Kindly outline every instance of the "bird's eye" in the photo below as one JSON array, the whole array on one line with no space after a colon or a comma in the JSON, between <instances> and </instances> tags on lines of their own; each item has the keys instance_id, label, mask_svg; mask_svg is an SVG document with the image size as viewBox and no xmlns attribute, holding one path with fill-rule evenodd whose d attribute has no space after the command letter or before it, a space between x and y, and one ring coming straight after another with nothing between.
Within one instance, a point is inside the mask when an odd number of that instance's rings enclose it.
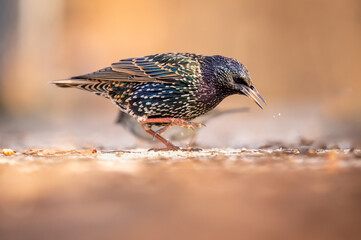
<instances>
[{"instance_id":1,"label":"bird's eye","mask_svg":"<svg viewBox=\"0 0 361 240\"><path fill-rule=\"evenodd\" d=\"M245 80L244 78L240 77L236 76L238 77L234 77L234 82L238 84L245 85L247 86L248 84Z\"/></svg>"}]
</instances>

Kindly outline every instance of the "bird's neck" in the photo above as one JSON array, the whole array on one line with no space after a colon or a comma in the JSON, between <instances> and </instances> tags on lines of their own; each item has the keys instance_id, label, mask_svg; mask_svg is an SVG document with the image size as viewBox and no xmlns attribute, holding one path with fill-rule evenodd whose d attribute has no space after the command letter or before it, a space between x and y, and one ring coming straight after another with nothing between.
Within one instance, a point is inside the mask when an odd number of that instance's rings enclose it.
<instances>
[{"instance_id":1,"label":"bird's neck","mask_svg":"<svg viewBox=\"0 0 361 240\"><path fill-rule=\"evenodd\" d=\"M217 106L223 99L231 94L213 86L208 85L204 85L199 87L198 92L198 102L202 104L207 110L207 111L211 110Z\"/></svg>"},{"instance_id":2,"label":"bird's neck","mask_svg":"<svg viewBox=\"0 0 361 240\"><path fill-rule=\"evenodd\" d=\"M223 82L217 79L222 76L218 76L216 71L217 65L213 58L209 57L203 59L199 61L202 71L202 79L201 84L198 85L198 101L205 105L210 110L217 106L225 97L235 94L234 90L225 87Z\"/></svg>"}]
</instances>

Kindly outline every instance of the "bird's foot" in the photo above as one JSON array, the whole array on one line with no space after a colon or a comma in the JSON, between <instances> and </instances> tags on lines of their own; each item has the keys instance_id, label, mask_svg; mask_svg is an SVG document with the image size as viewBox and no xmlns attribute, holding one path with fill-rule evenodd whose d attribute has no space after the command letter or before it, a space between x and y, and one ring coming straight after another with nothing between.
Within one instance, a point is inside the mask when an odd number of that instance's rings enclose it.
<instances>
[{"instance_id":1,"label":"bird's foot","mask_svg":"<svg viewBox=\"0 0 361 240\"><path fill-rule=\"evenodd\" d=\"M202 148L192 147L186 147L188 148L183 148L182 151L195 152L203 151L203 149Z\"/></svg>"},{"instance_id":2,"label":"bird's foot","mask_svg":"<svg viewBox=\"0 0 361 240\"><path fill-rule=\"evenodd\" d=\"M176 151L181 150L181 148L176 146L167 146L169 147L161 148L152 148L147 151L153 151L157 152L162 151Z\"/></svg>"},{"instance_id":3,"label":"bird's foot","mask_svg":"<svg viewBox=\"0 0 361 240\"><path fill-rule=\"evenodd\" d=\"M148 133L157 139L161 142L166 146L166 148L160 149L153 149L153 151L175 151L180 149L180 148L174 145L169 141L161 136L161 135L156 132L155 132L151 129L149 129L142 125L143 129Z\"/></svg>"},{"instance_id":4,"label":"bird's foot","mask_svg":"<svg viewBox=\"0 0 361 240\"><path fill-rule=\"evenodd\" d=\"M155 152L162 151L182 151L186 152L201 151L204 149L198 148L182 148L175 146L174 147L158 148L152 148L147 151L157 151Z\"/></svg>"},{"instance_id":5,"label":"bird's foot","mask_svg":"<svg viewBox=\"0 0 361 240\"><path fill-rule=\"evenodd\" d=\"M199 128L206 125L199 123L191 122L186 120L174 118L151 118L140 122L141 123L144 130L155 138L161 142L166 146L166 148L160 149L150 149L153 151L175 151L179 150L186 151L196 151L193 149L183 149L178 147L174 145L168 140L164 138L160 135L173 126L176 125L187 128L192 128L196 127ZM156 131L154 131L147 126L149 124L153 124L156 123L162 123L167 124L166 126Z\"/></svg>"}]
</instances>

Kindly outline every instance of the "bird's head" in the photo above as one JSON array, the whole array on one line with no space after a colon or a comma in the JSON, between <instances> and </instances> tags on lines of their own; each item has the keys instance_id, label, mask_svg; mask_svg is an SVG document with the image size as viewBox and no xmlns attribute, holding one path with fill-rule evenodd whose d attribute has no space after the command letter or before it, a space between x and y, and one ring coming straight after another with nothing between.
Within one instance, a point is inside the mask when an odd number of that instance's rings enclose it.
<instances>
[{"instance_id":1,"label":"bird's head","mask_svg":"<svg viewBox=\"0 0 361 240\"><path fill-rule=\"evenodd\" d=\"M216 69L215 67L215 72L217 76L224 88L228 89L232 94L240 94L245 95L250 98L262 109L263 109L261 102L266 103L265 101L258 92L254 86L247 69L243 64L236 60L231 58L227 58L222 56L212 56L217 59L216 62L218 63Z\"/></svg>"}]
</instances>

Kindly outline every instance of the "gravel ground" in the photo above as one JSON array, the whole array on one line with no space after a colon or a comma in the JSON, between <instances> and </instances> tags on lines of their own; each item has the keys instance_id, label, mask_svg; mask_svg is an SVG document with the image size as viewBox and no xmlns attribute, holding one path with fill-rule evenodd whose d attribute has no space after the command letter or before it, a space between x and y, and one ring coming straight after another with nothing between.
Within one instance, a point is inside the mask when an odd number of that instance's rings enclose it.
<instances>
[{"instance_id":1,"label":"gravel ground","mask_svg":"<svg viewBox=\"0 0 361 240\"><path fill-rule=\"evenodd\" d=\"M30 149L11 156L0 155L0 239L218 239L359 239L361 235L361 149L319 150L303 148L301 149L252 150L240 149L212 149L195 152L149 152L145 150L113 151L101 151L94 149L63 151L48 149Z\"/></svg>"}]
</instances>

